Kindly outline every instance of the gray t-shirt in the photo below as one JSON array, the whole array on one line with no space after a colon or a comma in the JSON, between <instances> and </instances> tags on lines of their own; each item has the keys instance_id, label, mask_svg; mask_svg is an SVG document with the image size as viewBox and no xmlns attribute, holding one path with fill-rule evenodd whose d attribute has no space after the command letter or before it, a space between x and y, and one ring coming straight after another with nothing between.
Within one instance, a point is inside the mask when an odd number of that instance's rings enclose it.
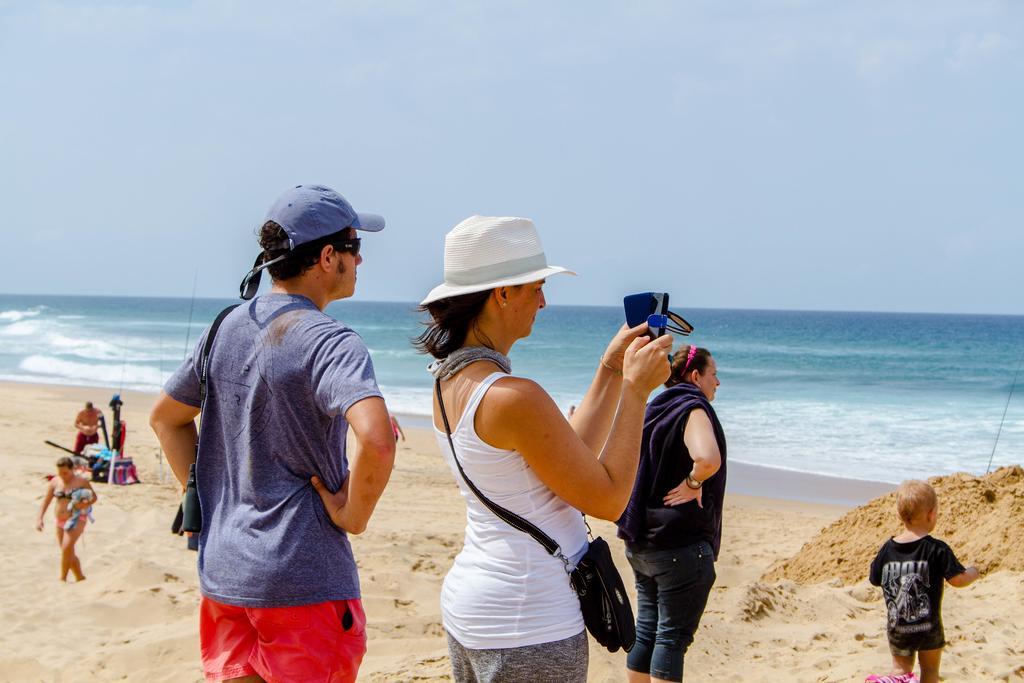
<instances>
[{"instance_id":1,"label":"gray t-shirt","mask_svg":"<svg viewBox=\"0 0 1024 683\"><path fill-rule=\"evenodd\" d=\"M293 606L360 597L357 569L346 534L333 525L309 479L317 474L331 491L340 487L348 473L345 412L364 397L380 396L368 350L356 332L318 310L306 296L270 293L240 306L225 318L215 338L210 360L208 396L201 429L197 482L203 520L198 563L202 594L222 603L251 607ZM193 353L168 381L164 389L175 401L200 407L198 371L205 333Z\"/></svg>"}]
</instances>

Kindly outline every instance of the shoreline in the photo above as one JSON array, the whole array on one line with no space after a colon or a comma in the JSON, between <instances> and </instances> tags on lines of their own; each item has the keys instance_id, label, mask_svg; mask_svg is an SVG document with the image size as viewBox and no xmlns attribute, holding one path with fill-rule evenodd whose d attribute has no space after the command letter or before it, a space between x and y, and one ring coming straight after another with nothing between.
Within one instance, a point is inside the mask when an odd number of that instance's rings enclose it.
<instances>
[{"instance_id":1,"label":"shoreline","mask_svg":"<svg viewBox=\"0 0 1024 683\"><path fill-rule=\"evenodd\" d=\"M730 459L728 463L729 482L727 494L782 500L848 507L854 507L896 489L897 485L893 483L801 471L784 468L777 468ZM404 429L432 431L432 425L429 417L395 412Z\"/></svg>"},{"instance_id":2,"label":"shoreline","mask_svg":"<svg viewBox=\"0 0 1024 683\"><path fill-rule=\"evenodd\" d=\"M728 463L729 479L728 494L845 507L854 507L896 489L897 484L777 468L730 459ZM0 379L0 389L7 391L45 392L57 394L56 398L67 400L91 400L105 412L109 412L106 401L90 395L101 391L103 396L118 391L111 387L21 382ZM396 412L404 430L422 432L433 438L431 420L426 416ZM158 394L131 389L121 390L122 399L131 399L133 413L137 413L140 405L144 405L146 414ZM149 431L148 423L139 426L136 421L129 436L136 435L140 429ZM46 437L59 443L58 438Z\"/></svg>"}]
</instances>

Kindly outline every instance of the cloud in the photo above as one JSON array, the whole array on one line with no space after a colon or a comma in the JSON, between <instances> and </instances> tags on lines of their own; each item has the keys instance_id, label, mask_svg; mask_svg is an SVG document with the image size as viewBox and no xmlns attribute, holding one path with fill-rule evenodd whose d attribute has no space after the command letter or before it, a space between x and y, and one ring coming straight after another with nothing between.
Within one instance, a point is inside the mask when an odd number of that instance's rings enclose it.
<instances>
[{"instance_id":1,"label":"cloud","mask_svg":"<svg viewBox=\"0 0 1024 683\"><path fill-rule=\"evenodd\" d=\"M961 36L958 41L952 55L947 60L947 64L951 70L960 71L975 68L994 61L1013 52L1015 45L1011 39L1000 33L989 32L981 35L972 33Z\"/></svg>"},{"instance_id":2,"label":"cloud","mask_svg":"<svg viewBox=\"0 0 1024 683\"><path fill-rule=\"evenodd\" d=\"M909 39L893 39L870 41L860 48L856 72L861 79L870 83L880 83L899 76L927 61L934 49L928 41Z\"/></svg>"}]
</instances>

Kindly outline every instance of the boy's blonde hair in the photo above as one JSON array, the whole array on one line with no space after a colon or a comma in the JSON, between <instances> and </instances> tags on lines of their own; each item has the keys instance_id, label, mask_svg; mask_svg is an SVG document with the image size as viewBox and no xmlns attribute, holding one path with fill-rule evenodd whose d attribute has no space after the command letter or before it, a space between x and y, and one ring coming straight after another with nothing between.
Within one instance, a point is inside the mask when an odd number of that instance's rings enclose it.
<instances>
[{"instance_id":1,"label":"boy's blonde hair","mask_svg":"<svg viewBox=\"0 0 1024 683\"><path fill-rule=\"evenodd\" d=\"M933 487L926 482L918 480L908 480L901 483L896 492L896 501L898 514L904 523L909 524L920 514L929 512L937 506L937 497Z\"/></svg>"}]
</instances>

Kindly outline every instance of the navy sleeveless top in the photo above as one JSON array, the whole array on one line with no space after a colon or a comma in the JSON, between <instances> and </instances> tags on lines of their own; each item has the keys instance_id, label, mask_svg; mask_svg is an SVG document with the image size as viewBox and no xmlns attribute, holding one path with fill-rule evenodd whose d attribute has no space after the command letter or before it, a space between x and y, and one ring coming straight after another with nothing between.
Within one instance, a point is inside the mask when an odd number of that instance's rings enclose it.
<instances>
[{"instance_id":1,"label":"navy sleeveless top","mask_svg":"<svg viewBox=\"0 0 1024 683\"><path fill-rule=\"evenodd\" d=\"M724 432L715 412L700 390L692 384L680 384L665 390L649 403L646 411L637 479L629 503L618 522L619 534L632 549L666 549L686 546L702 541L710 542L717 561L721 542L722 515L727 473L727 450ZM721 468L703 483L702 508L692 501L678 506L665 506L662 501L667 492L681 483L692 471L693 461L683 440L683 431L691 413L696 409L703 409L710 419L721 456Z\"/></svg>"}]
</instances>

